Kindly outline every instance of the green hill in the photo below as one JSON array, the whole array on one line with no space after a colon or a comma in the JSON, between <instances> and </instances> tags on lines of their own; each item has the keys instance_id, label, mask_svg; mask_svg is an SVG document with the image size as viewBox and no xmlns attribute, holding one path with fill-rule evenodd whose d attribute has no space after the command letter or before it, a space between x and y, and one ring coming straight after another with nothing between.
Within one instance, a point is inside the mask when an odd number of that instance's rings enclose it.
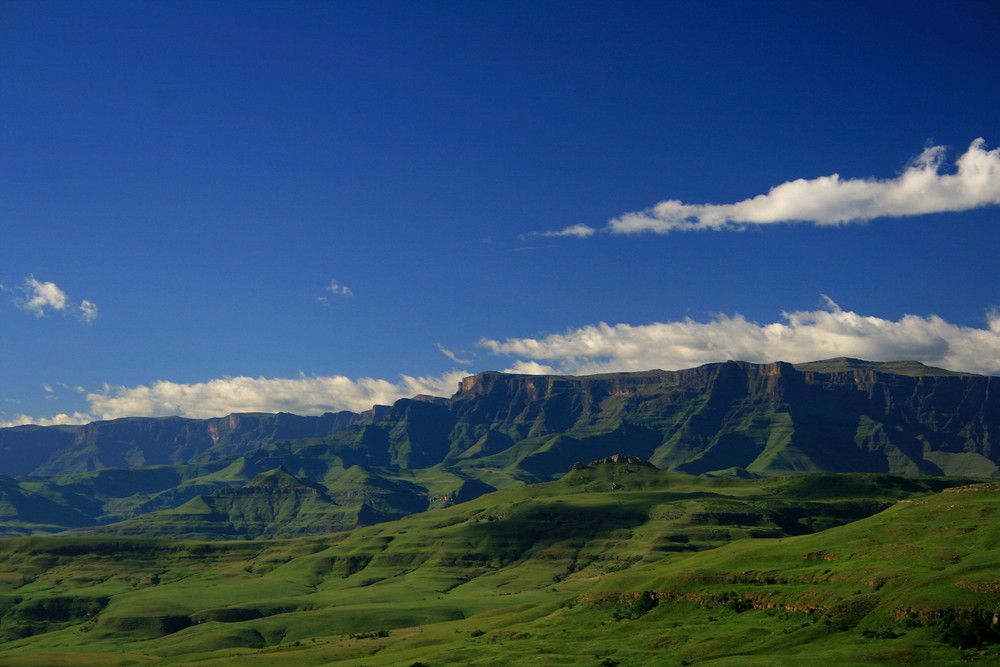
<instances>
[{"instance_id":1,"label":"green hill","mask_svg":"<svg viewBox=\"0 0 1000 667\"><path fill-rule=\"evenodd\" d=\"M364 523L364 512L373 510L362 504L355 506L342 506L331 500L322 487L301 480L280 467L256 476L244 486L224 487L207 496L200 495L176 508L151 512L126 521L94 529L93 533L155 537L170 537L190 540L284 538L334 531Z\"/></svg>"},{"instance_id":2,"label":"green hill","mask_svg":"<svg viewBox=\"0 0 1000 667\"><path fill-rule=\"evenodd\" d=\"M5 665L110 664L354 665L543 664L830 664L957 664L969 658L998 659L995 613L1000 603L1000 530L994 520L1000 498L997 484L968 485L965 480L874 475L808 475L751 480L686 476L635 463L602 462L577 468L560 481L492 493L461 504L347 532L284 541L186 542L117 537L15 538L0 541L0 663ZM264 488L296 485L286 471L260 479Z\"/></svg>"}]
</instances>

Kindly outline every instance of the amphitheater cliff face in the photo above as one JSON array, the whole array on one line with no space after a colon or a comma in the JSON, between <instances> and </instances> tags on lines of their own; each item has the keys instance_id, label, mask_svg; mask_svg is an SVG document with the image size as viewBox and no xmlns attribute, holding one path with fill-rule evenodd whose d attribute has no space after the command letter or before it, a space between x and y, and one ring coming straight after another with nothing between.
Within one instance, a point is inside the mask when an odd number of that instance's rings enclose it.
<instances>
[{"instance_id":1,"label":"amphitheater cliff face","mask_svg":"<svg viewBox=\"0 0 1000 667\"><path fill-rule=\"evenodd\" d=\"M128 418L73 427L21 427L0 429L0 448L8 475L51 475L105 468L176 464L238 456L275 442L319 438L351 464L406 467L469 466L524 469L536 482L563 474L576 462L622 453L643 457L660 467L689 473L778 474L820 470L946 475L1000 476L1000 378L948 372L911 362L884 363L837 359L804 364L723 362L680 371L652 371L581 376L527 375L486 372L464 378L452 398L414 397L362 413L340 412L308 417L288 414L236 414L214 419Z\"/></svg>"},{"instance_id":2,"label":"amphitheater cliff face","mask_svg":"<svg viewBox=\"0 0 1000 667\"><path fill-rule=\"evenodd\" d=\"M738 467L765 474L817 470L996 476L1000 441L1000 378L938 371L914 363L886 365L887 371L869 362L852 369L852 359L826 361L826 365L841 368L828 373L809 369L822 364L803 364L801 370L788 363L755 364L729 361L681 371L655 371L587 376L538 376L484 373L464 379L450 403L455 421L479 426L461 429L456 440L471 448L470 437L498 440L497 433L515 441L558 434L581 435L631 427L635 447L621 450L648 458L661 467L699 473Z\"/></svg>"}]
</instances>

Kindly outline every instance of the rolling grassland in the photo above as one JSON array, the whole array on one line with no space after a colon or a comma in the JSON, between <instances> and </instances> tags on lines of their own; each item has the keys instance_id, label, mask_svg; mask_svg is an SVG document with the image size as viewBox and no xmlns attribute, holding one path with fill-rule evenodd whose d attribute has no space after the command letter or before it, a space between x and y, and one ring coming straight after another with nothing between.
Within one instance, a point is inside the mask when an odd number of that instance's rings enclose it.
<instances>
[{"instance_id":1,"label":"rolling grassland","mask_svg":"<svg viewBox=\"0 0 1000 667\"><path fill-rule=\"evenodd\" d=\"M116 536L28 537L0 540L0 665L510 665L668 665L959 664L967 660L1000 661L1000 527L1000 484L973 480L857 474L819 474L751 480L686 476L632 463L607 462L579 468L558 481L495 492L461 504L350 531L278 541L170 541Z\"/></svg>"}]
</instances>

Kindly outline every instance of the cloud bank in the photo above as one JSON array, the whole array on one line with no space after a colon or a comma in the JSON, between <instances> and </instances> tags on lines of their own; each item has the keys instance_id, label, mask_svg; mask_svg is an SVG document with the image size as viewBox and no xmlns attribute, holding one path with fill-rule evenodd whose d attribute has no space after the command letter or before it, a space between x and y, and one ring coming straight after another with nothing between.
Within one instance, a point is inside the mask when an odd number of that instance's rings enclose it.
<instances>
[{"instance_id":1,"label":"cloud bank","mask_svg":"<svg viewBox=\"0 0 1000 667\"><path fill-rule=\"evenodd\" d=\"M374 404L389 405L400 399L422 394L451 397L461 379L469 374L464 371L453 371L437 376L414 377L401 375L398 382L369 378L351 379L344 376L301 376L297 378L228 377L190 384L163 381L133 387L105 385L100 391L87 393L90 411L39 418L19 414L1 423L0 427L27 425L84 424L94 421L133 416L177 416L202 419L243 412L289 412L301 415L313 415L344 410L359 412L371 409Z\"/></svg>"},{"instance_id":2,"label":"cloud bank","mask_svg":"<svg viewBox=\"0 0 1000 667\"><path fill-rule=\"evenodd\" d=\"M691 319L642 325L600 323L538 338L480 339L477 346L510 359L504 371L527 374L572 374L659 369L676 370L729 359L763 363L781 360L794 363L843 356L879 361L914 360L951 370L1000 375L1000 310L987 310L982 327L959 326L935 315L905 315L896 320L858 314L842 308L825 296L820 308L782 313L778 321L767 323L752 322L741 315L718 315L702 323ZM90 410L41 419L18 415L0 426L69 424L131 416L179 416L202 419L237 412L289 412L306 415L348 410L357 412L419 394L452 396L461 378L475 371L455 370L437 376L401 376L397 382L371 378L352 379L339 375L290 378L228 377L189 384L164 381L132 387L105 385L101 390L85 394ZM82 394L83 388L58 385Z\"/></svg>"},{"instance_id":3,"label":"cloud bank","mask_svg":"<svg viewBox=\"0 0 1000 667\"><path fill-rule=\"evenodd\" d=\"M38 317L43 317L52 312L60 312L74 316L86 323L90 323L99 316L96 305L91 301L84 299L78 304L72 301L65 292L54 283L40 281L29 275L20 289L25 295L18 303L21 308L34 314Z\"/></svg>"},{"instance_id":4,"label":"cloud bank","mask_svg":"<svg viewBox=\"0 0 1000 667\"><path fill-rule=\"evenodd\" d=\"M19 414L7 421L0 422L0 428L14 427L28 425L48 426L57 425L80 425L89 423L95 420L94 416L85 413L75 412L72 414L61 413L52 417L44 418L31 417L24 414Z\"/></svg>"},{"instance_id":5,"label":"cloud bank","mask_svg":"<svg viewBox=\"0 0 1000 667\"><path fill-rule=\"evenodd\" d=\"M174 415L192 418L205 418L222 416L236 412L290 412L303 415L313 415L344 410L359 412L370 409L375 404L391 404L397 400L423 394L450 396L466 372L454 371L438 376L413 377L402 375L398 382L369 378L351 379L344 376L301 376L297 378L229 377L198 383L187 384L164 381L132 387L106 385L101 391L87 394L95 418L108 419L129 416L165 416Z\"/></svg>"},{"instance_id":6,"label":"cloud bank","mask_svg":"<svg viewBox=\"0 0 1000 667\"><path fill-rule=\"evenodd\" d=\"M739 315L719 315L705 323L688 318L681 321L637 325L599 323L540 338L481 339L478 344L495 354L521 358L514 367L522 373L533 373L532 367L545 371L572 374L659 369L676 370L729 359L763 363L780 360L795 363L842 356L856 357L874 361L913 360L953 370L987 374L1000 374L1000 311L987 311L985 328L963 327L934 316L905 315L896 321L845 311L827 297L817 310L782 313L782 321L762 324L750 321Z\"/></svg>"},{"instance_id":7,"label":"cloud bank","mask_svg":"<svg viewBox=\"0 0 1000 667\"><path fill-rule=\"evenodd\" d=\"M576 224L558 231L542 232L542 236L566 236L585 238L602 231L614 234L666 233L682 231L715 230L738 230L750 225L803 222L819 225L836 225L885 217L903 217L945 212L956 212L1000 204L1000 149L984 150L985 140L980 138L972 142L967 151L957 159L955 173L940 173L946 150L943 146L929 146L895 179L842 179L838 174L812 179L798 179L775 186L767 193L732 204L686 204L676 200L663 201L646 210L625 214L611 220L605 228L599 230L584 224Z\"/></svg>"}]
</instances>

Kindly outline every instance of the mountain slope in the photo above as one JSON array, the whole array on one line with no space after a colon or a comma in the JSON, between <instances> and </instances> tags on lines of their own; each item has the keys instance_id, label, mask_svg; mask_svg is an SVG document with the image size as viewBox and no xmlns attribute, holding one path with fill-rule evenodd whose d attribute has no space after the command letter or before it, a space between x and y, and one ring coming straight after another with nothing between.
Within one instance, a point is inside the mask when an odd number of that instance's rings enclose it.
<instances>
[{"instance_id":1,"label":"mountain slope","mask_svg":"<svg viewBox=\"0 0 1000 667\"><path fill-rule=\"evenodd\" d=\"M176 417L134 417L95 422L81 426L25 426L0 428L0 451L4 456L2 472L11 476L26 475L48 476L84 472L106 468L179 464L238 455L279 439L322 437L374 416L374 411L360 414L348 412L329 413L316 417L304 417L286 413L270 414L254 413L234 414L221 418L201 420Z\"/></svg>"},{"instance_id":2,"label":"mountain slope","mask_svg":"<svg viewBox=\"0 0 1000 667\"><path fill-rule=\"evenodd\" d=\"M373 512L369 506L341 506L334 502L319 485L302 481L281 467L256 476L244 486L219 488L210 495L199 495L176 508L147 513L126 521L95 529L94 534L105 534L209 540L226 539L265 539L286 538L334 531L363 524L365 511Z\"/></svg>"},{"instance_id":3,"label":"mountain slope","mask_svg":"<svg viewBox=\"0 0 1000 667\"><path fill-rule=\"evenodd\" d=\"M1000 500L997 484L945 488L952 480L868 475L809 475L761 480L689 477L634 463L597 462L557 482L494 493L463 504L349 532L280 542L199 543L111 538L20 538L0 541L0 661L7 665L78 664L415 664L679 664L714 660L736 664L958 664L971 658L996 659L999 636L992 614L999 602L1000 533L993 516ZM867 502L863 515L885 506L885 511L847 524ZM747 539L755 531L773 536Z\"/></svg>"}]
</instances>

